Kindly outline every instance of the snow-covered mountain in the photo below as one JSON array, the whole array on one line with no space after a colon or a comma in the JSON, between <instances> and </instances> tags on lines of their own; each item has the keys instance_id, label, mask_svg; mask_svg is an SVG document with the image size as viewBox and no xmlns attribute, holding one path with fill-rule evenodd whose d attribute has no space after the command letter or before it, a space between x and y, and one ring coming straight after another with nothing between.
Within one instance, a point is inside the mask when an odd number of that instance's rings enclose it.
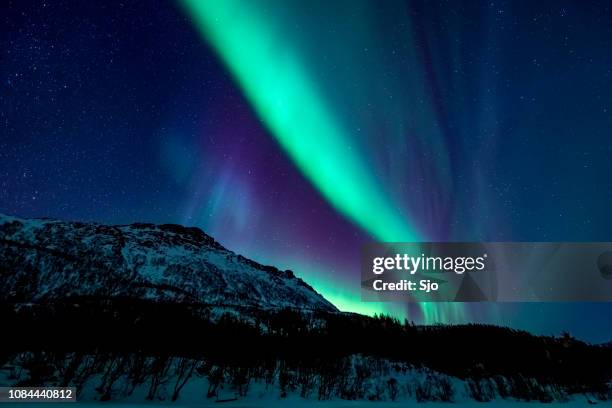
<instances>
[{"instance_id":1,"label":"snow-covered mountain","mask_svg":"<svg viewBox=\"0 0 612 408\"><path fill-rule=\"evenodd\" d=\"M181 401L199 406L235 400L239 403L264 406L321 400L344 406L360 403L432 402L519 401L598 403L612 398L612 348L586 344L568 335L561 338L538 336L508 328L475 324L419 326L387 316L371 317L339 311L292 272L264 266L229 251L199 229L172 225L137 224L116 226L42 219L23 219L0 215L0 320L12 333L2 337L3 351L0 355L0 386L76 386L79 401Z\"/></svg>"},{"instance_id":2,"label":"snow-covered mountain","mask_svg":"<svg viewBox=\"0 0 612 408\"><path fill-rule=\"evenodd\" d=\"M102 298L126 298L186 304L232 307L252 307L261 309L294 308L335 312L336 308L307 284L289 271L281 271L274 267L261 265L227 249L199 229L170 224L161 225L141 224L110 226L92 223L66 222L50 219L22 219L0 214L0 301L15 303L36 303L85 297Z\"/></svg>"}]
</instances>

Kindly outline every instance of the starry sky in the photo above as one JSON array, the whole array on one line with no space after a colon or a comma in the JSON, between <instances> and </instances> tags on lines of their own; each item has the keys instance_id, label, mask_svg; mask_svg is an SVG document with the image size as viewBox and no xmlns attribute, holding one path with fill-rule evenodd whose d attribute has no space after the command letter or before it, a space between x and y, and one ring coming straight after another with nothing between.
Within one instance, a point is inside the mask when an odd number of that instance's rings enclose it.
<instances>
[{"instance_id":1,"label":"starry sky","mask_svg":"<svg viewBox=\"0 0 612 408\"><path fill-rule=\"evenodd\" d=\"M592 342L612 340L612 304L405 304L359 302L359 256L362 243L373 241L612 241L612 6L606 1L359 1L201 0L97 2L8 0L2 3L0 45L0 212L26 217L50 217L118 224L141 221L199 226L227 247L260 262L291 269L341 309L370 314L384 312L420 323L482 322L507 325L545 334L558 334L565 329Z\"/></svg>"}]
</instances>

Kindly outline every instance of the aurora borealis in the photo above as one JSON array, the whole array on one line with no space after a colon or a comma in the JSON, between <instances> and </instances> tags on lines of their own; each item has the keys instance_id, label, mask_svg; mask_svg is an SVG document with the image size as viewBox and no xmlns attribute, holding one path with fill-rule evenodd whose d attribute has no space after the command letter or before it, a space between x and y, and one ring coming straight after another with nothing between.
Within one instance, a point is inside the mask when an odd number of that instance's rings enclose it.
<instances>
[{"instance_id":1,"label":"aurora borealis","mask_svg":"<svg viewBox=\"0 0 612 408\"><path fill-rule=\"evenodd\" d=\"M609 304L473 304L407 305L384 303L361 303L359 299L359 250L366 241L611 241L612 165L612 54L612 12L606 4L569 2L504 2L344 1L332 2L176 0L153 6L134 2L106 5L69 1L52 4L29 1L9 3L2 39L2 136L0 140L0 212L22 216L44 216L115 223L145 221L197 225L231 249L259 261L291 269L341 309L367 313L384 312L426 323L478 321L511 325L543 333L557 333L566 329L592 339L612 339L612 330L604 323L612 308Z\"/></svg>"},{"instance_id":2,"label":"aurora borealis","mask_svg":"<svg viewBox=\"0 0 612 408\"><path fill-rule=\"evenodd\" d=\"M351 149L351 137L334 118L323 97L316 92L317 85L302 68L291 52L291 44L283 43L281 35L268 29L257 13L255 4L228 1L220 2L188 1L188 5L202 25L205 36L209 36L224 58L261 118L304 175L314 184L317 189L335 208L369 232L376 238L385 241L418 241L418 235L407 218L398 213L395 206L386 199L359 153ZM248 48L244 46L244 38L250 39ZM271 60L278 62L270 65Z\"/></svg>"}]
</instances>

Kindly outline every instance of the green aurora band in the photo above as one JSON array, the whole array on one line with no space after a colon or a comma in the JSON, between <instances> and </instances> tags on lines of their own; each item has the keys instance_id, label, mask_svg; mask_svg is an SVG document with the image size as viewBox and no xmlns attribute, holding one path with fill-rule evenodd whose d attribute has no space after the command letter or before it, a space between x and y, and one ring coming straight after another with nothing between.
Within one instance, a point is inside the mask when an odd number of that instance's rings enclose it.
<instances>
[{"instance_id":1,"label":"green aurora band","mask_svg":"<svg viewBox=\"0 0 612 408\"><path fill-rule=\"evenodd\" d=\"M421 241L422 236L407 218L387 196L369 169L366 161L352 146L350 134L334 116L289 40L261 14L255 3L237 0L210 1L192 0L180 0L204 38L215 49L263 123L302 173L334 208L378 240L390 242L408 242ZM358 301L358 296L334 293L326 289L334 286L310 280L312 284L341 309L370 314L381 311L381 305L374 303L365 304ZM460 304L434 304L420 303L424 323L449 321L464 316ZM398 308L392 307L396 316Z\"/></svg>"}]
</instances>

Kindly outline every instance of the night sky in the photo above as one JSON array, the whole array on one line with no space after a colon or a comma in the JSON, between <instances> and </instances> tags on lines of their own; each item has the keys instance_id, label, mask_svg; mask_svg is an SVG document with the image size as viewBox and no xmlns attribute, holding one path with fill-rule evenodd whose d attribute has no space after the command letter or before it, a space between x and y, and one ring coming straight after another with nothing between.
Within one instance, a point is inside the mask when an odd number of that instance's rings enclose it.
<instances>
[{"instance_id":1,"label":"night sky","mask_svg":"<svg viewBox=\"0 0 612 408\"><path fill-rule=\"evenodd\" d=\"M283 1L191 0L150 2L42 1L3 1L0 34L0 212L13 215L92 221L115 224L140 221L198 226L229 248L258 261L292 269L341 309L366 313L383 312L425 323L486 322L513 326L544 334L559 334L563 329L591 341L612 340L612 304L418 304L360 303L359 255L362 243L372 241L612 241L612 5L605 1L384 1Z\"/></svg>"}]
</instances>

